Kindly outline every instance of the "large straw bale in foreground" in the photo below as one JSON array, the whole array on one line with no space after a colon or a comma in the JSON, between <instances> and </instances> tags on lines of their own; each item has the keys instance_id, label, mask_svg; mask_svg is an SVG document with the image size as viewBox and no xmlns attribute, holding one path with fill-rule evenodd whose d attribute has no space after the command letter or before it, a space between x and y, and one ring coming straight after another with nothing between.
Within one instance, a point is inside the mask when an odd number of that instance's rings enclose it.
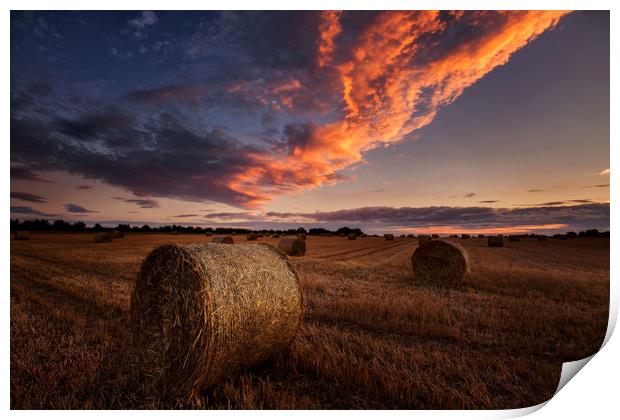
<instances>
[{"instance_id":1,"label":"large straw bale in foreground","mask_svg":"<svg viewBox=\"0 0 620 420\"><path fill-rule=\"evenodd\" d=\"M188 402L199 396L201 390L211 387L226 377L266 359L278 352L286 350L296 335L302 320L302 295L297 276L285 258L271 246L246 244L231 246L210 243L189 245L167 245L156 248L143 261L131 299L131 328L134 340L134 362L154 392L162 398Z\"/></svg>"},{"instance_id":2,"label":"large straw bale in foreground","mask_svg":"<svg viewBox=\"0 0 620 420\"><path fill-rule=\"evenodd\" d=\"M281 239L280 240L277 246L278 250L288 255L293 256L301 256L305 255L306 251L306 245L305 240L300 239L296 238L286 237Z\"/></svg>"},{"instance_id":3,"label":"large straw bale in foreground","mask_svg":"<svg viewBox=\"0 0 620 420\"><path fill-rule=\"evenodd\" d=\"M234 242L233 237L229 235L224 235L226 236L214 236L212 240L213 243L229 244L233 244Z\"/></svg>"},{"instance_id":4,"label":"large straw bale in foreground","mask_svg":"<svg viewBox=\"0 0 620 420\"><path fill-rule=\"evenodd\" d=\"M416 279L425 284L440 286L451 287L458 285L469 271L469 266L468 255L464 248L457 244L440 240L432 240L420 244L416 249L411 258L413 270L415 274Z\"/></svg>"}]
</instances>

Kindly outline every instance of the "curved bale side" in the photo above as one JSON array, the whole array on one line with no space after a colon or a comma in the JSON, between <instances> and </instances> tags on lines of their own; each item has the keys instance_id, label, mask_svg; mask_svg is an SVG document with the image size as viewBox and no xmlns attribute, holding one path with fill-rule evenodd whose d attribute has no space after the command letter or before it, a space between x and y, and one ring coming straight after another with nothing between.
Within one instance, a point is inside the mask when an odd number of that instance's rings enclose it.
<instances>
[{"instance_id":1,"label":"curved bale side","mask_svg":"<svg viewBox=\"0 0 620 420\"><path fill-rule=\"evenodd\" d=\"M392 234L384 234L384 239L386 240L393 241L394 239L394 235Z\"/></svg>"},{"instance_id":2,"label":"curved bale side","mask_svg":"<svg viewBox=\"0 0 620 420\"><path fill-rule=\"evenodd\" d=\"M503 247L503 237L499 236L489 236L487 240L488 247Z\"/></svg>"},{"instance_id":3,"label":"curved bale side","mask_svg":"<svg viewBox=\"0 0 620 420\"><path fill-rule=\"evenodd\" d=\"M226 236L214 236L212 240L212 243L229 244L234 244L234 242L233 237L229 235L224 235Z\"/></svg>"},{"instance_id":4,"label":"curved bale side","mask_svg":"<svg viewBox=\"0 0 620 420\"><path fill-rule=\"evenodd\" d=\"M454 287L461 283L466 274L470 273L469 264L469 258L465 249L459 245L455 243L438 240L432 240L421 244L417 247L411 258L412 266L416 279L424 284L447 287Z\"/></svg>"},{"instance_id":5,"label":"curved bale side","mask_svg":"<svg viewBox=\"0 0 620 420\"><path fill-rule=\"evenodd\" d=\"M186 403L199 398L201 391L215 385L227 377L287 349L299 330L303 315L303 298L297 275L284 256L271 246L243 244L232 247L209 243L188 245L167 245L156 248L143 261L131 299L131 329L134 343L133 362L147 382L147 387L162 399Z\"/></svg>"},{"instance_id":6,"label":"curved bale side","mask_svg":"<svg viewBox=\"0 0 620 420\"><path fill-rule=\"evenodd\" d=\"M348 240L355 240L357 239L357 235L354 233L350 233L348 236Z\"/></svg>"},{"instance_id":7,"label":"curved bale side","mask_svg":"<svg viewBox=\"0 0 620 420\"><path fill-rule=\"evenodd\" d=\"M284 237L278 242L277 249L287 255L294 256L304 256L306 252L306 244L304 240L295 238Z\"/></svg>"}]
</instances>

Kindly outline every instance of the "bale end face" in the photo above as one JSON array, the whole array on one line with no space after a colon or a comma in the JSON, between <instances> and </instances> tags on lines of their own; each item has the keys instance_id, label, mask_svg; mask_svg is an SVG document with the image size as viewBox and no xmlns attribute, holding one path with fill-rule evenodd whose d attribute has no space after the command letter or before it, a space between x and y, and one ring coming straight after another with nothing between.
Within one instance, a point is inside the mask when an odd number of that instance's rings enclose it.
<instances>
[{"instance_id":1,"label":"bale end face","mask_svg":"<svg viewBox=\"0 0 620 420\"><path fill-rule=\"evenodd\" d=\"M209 243L189 245L166 245L154 249L143 262L131 297L130 324L133 337L133 363L143 377L148 388L162 399L186 403L196 398L201 392L240 370L254 365L289 347L296 335L303 317L302 294L296 274L286 259L271 246L243 244L232 247Z\"/></svg>"},{"instance_id":2,"label":"bale end face","mask_svg":"<svg viewBox=\"0 0 620 420\"><path fill-rule=\"evenodd\" d=\"M462 282L466 274L470 272L469 265L468 253L461 246L457 244L439 240L431 240L419 245L416 249L411 258L412 265L415 276L418 281L424 284L446 287L454 287Z\"/></svg>"},{"instance_id":3,"label":"bale end face","mask_svg":"<svg viewBox=\"0 0 620 420\"><path fill-rule=\"evenodd\" d=\"M277 248L282 252L287 255L292 256L304 256L306 252L306 244L304 240L296 238L282 238L278 243Z\"/></svg>"}]
</instances>

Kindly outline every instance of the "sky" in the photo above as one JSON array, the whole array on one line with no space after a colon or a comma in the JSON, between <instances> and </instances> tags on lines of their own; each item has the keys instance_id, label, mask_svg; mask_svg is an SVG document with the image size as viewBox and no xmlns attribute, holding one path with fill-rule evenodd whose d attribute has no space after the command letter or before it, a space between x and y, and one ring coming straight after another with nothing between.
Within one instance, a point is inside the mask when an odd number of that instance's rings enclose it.
<instances>
[{"instance_id":1,"label":"sky","mask_svg":"<svg viewBox=\"0 0 620 420\"><path fill-rule=\"evenodd\" d=\"M171 224L268 228L357 226L369 232L428 233L545 233L592 228L609 230L610 37L608 12L519 11L437 11L195 12L169 11L11 12L11 218L60 218L90 223Z\"/></svg>"}]
</instances>

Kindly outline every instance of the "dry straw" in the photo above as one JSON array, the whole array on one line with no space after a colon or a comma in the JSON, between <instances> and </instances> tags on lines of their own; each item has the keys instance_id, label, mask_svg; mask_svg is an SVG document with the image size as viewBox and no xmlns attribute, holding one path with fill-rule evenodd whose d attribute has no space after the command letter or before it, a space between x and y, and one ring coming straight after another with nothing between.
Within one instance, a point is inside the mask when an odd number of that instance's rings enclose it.
<instances>
[{"instance_id":1,"label":"dry straw","mask_svg":"<svg viewBox=\"0 0 620 420\"><path fill-rule=\"evenodd\" d=\"M488 246L489 247L503 247L503 237L501 236L489 236L487 240Z\"/></svg>"},{"instance_id":2,"label":"dry straw","mask_svg":"<svg viewBox=\"0 0 620 420\"><path fill-rule=\"evenodd\" d=\"M229 244L233 244L234 242L233 237L229 235L225 235L227 236L214 236L212 240L213 243Z\"/></svg>"},{"instance_id":3,"label":"dry straw","mask_svg":"<svg viewBox=\"0 0 620 420\"><path fill-rule=\"evenodd\" d=\"M284 256L271 246L265 244L228 246L210 243L189 245L167 245L156 248L143 261L131 299L131 328L134 340L134 362L152 390L162 398L188 403L199 398L201 391L215 385L228 376L267 359L276 353L286 350L298 332L303 316L302 294L296 274Z\"/></svg>"},{"instance_id":4,"label":"dry straw","mask_svg":"<svg viewBox=\"0 0 620 420\"><path fill-rule=\"evenodd\" d=\"M416 278L421 283L438 286L453 287L461 283L464 277L469 271L469 266L468 255L464 248L455 243L438 240L432 241L421 243L416 249L411 258L413 270Z\"/></svg>"},{"instance_id":5,"label":"dry straw","mask_svg":"<svg viewBox=\"0 0 620 420\"><path fill-rule=\"evenodd\" d=\"M298 233L297 236L298 239L306 240L307 238L307 234L305 233Z\"/></svg>"},{"instance_id":6,"label":"dry straw","mask_svg":"<svg viewBox=\"0 0 620 420\"><path fill-rule=\"evenodd\" d=\"M348 236L348 240L356 240L357 236L355 233L350 233Z\"/></svg>"},{"instance_id":7,"label":"dry straw","mask_svg":"<svg viewBox=\"0 0 620 420\"><path fill-rule=\"evenodd\" d=\"M247 235L246 239L250 241L258 240L257 239L257 235L255 233L251 233Z\"/></svg>"},{"instance_id":8,"label":"dry straw","mask_svg":"<svg viewBox=\"0 0 620 420\"><path fill-rule=\"evenodd\" d=\"M296 238L287 237L280 239L277 246L278 250L288 255L293 256L301 256L305 255L306 251L306 244L304 240Z\"/></svg>"},{"instance_id":9,"label":"dry straw","mask_svg":"<svg viewBox=\"0 0 620 420\"><path fill-rule=\"evenodd\" d=\"M385 241L386 240L393 241L394 239L394 235L392 234L384 234Z\"/></svg>"}]
</instances>

